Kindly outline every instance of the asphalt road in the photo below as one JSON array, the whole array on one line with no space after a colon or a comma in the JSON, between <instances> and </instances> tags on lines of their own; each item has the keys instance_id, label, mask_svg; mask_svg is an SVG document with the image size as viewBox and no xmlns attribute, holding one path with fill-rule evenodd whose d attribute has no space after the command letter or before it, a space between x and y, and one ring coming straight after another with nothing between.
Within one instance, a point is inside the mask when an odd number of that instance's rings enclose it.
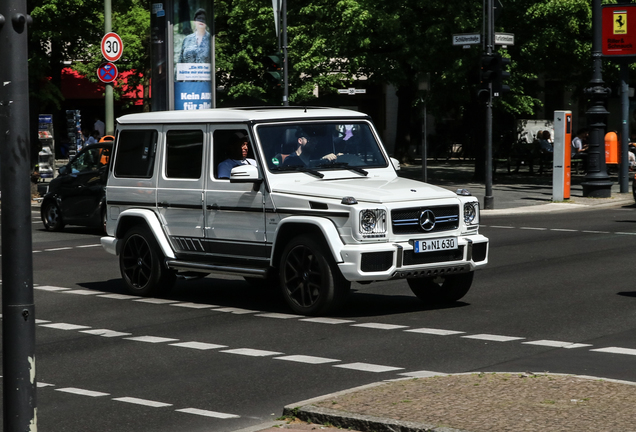
<instances>
[{"instance_id":1,"label":"asphalt road","mask_svg":"<svg viewBox=\"0 0 636 432\"><path fill-rule=\"evenodd\" d=\"M277 418L286 404L377 381L436 372L519 371L570 373L636 381L633 363L636 352L636 290L633 279L636 208L617 208L581 212L483 217L481 232L491 239L490 266L476 274L473 288L463 300L448 308L426 308L411 294L405 280L355 286L346 310L330 319L310 319L292 315L274 294L255 290L239 278L211 277L193 281L179 281L171 295L160 299L131 298L123 291L116 258L101 250L97 231L71 227L60 233L46 233L34 213L33 254L37 327L38 431L233 431Z\"/></svg>"}]
</instances>

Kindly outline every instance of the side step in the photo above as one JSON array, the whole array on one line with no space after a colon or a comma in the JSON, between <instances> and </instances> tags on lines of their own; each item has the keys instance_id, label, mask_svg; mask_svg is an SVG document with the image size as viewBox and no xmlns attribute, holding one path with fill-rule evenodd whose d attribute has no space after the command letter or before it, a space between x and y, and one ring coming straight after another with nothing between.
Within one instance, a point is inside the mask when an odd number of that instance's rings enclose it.
<instances>
[{"instance_id":1,"label":"side step","mask_svg":"<svg viewBox=\"0 0 636 432\"><path fill-rule=\"evenodd\" d=\"M228 266L195 262L183 261L171 259L166 259L166 266L172 270L206 273L213 273L228 274L247 277L260 278L266 279L268 268L252 267Z\"/></svg>"}]
</instances>

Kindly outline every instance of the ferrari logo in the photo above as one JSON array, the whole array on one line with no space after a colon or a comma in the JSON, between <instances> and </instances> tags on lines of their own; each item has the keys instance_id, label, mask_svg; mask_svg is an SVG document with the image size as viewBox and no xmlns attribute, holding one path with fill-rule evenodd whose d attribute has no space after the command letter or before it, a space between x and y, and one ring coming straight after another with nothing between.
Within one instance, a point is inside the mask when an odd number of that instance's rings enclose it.
<instances>
[{"instance_id":1,"label":"ferrari logo","mask_svg":"<svg viewBox=\"0 0 636 432\"><path fill-rule=\"evenodd\" d=\"M627 11L614 11L613 18L613 34L627 34Z\"/></svg>"}]
</instances>

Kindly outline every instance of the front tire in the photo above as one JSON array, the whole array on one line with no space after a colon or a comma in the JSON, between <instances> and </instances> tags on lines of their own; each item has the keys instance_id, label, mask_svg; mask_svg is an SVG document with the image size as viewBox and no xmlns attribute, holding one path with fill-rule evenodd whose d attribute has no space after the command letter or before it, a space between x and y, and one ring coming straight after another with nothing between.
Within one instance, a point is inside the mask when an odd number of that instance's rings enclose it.
<instances>
[{"instance_id":1,"label":"front tire","mask_svg":"<svg viewBox=\"0 0 636 432\"><path fill-rule=\"evenodd\" d=\"M61 210L55 200L50 200L44 204L41 210L41 216L45 229L49 231L61 231L65 225L63 221Z\"/></svg>"},{"instance_id":2,"label":"front tire","mask_svg":"<svg viewBox=\"0 0 636 432\"><path fill-rule=\"evenodd\" d=\"M327 247L310 236L303 235L295 238L285 247L280 262L280 284L283 296L286 302L294 312L305 315L323 315L334 311L344 303L350 291L350 282L343 277Z\"/></svg>"},{"instance_id":3,"label":"front tire","mask_svg":"<svg viewBox=\"0 0 636 432\"><path fill-rule=\"evenodd\" d=\"M456 302L466 295L472 284L474 272L469 272L452 275L444 275L428 278L411 278L407 279L410 288L415 295L424 302L435 304Z\"/></svg>"},{"instance_id":4,"label":"front tire","mask_svg":"<svg viewBox=\"0 0 636 432\"><path fill-rule=\"evenodd\" d=\"M120 271L127 290L133 295L148 296L167 293L175 283L176 277L175 273L164 266L163 261L164 257L153 235L146 226L136 226L129 230L123 238L123 244L120 255Z\"/></svg>"}]
</instances>

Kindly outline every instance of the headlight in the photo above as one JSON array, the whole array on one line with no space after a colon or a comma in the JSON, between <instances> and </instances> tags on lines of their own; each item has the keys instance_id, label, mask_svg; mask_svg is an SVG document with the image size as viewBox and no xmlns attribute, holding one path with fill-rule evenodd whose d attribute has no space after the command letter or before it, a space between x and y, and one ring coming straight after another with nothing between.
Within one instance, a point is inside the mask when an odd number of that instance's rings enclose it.
<instances>
[{"instance_id":1,"label":"headlight","mask_svg":"<svg viewBox=\"0 0 636 432\"><path fill-rule=\"evenodd\" d=\"M474 201L464 203L464 222L468 225L476 224L479 223L479 203Z\"/></svg>"},{"instance_id":2,"label":"headlight","mask_svg":"<svg viewBox=\"0 0 636 432\"><path fill-rule=\"evenodd\" d=\"M383 209L368 209L364 210L361 210L359 214L359 231L363 236L364 238L383 237L386 232L386 211Z\"/></svg>"}]
</instances>

